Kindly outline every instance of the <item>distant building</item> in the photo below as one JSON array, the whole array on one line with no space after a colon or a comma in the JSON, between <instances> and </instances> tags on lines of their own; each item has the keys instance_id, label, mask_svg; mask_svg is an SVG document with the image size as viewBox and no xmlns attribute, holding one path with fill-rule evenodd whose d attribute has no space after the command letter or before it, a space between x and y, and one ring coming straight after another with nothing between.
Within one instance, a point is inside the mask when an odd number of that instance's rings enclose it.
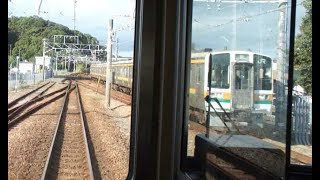
<instances>
[{"instance_id":1,"label":"distant building","mask_svg":"<svg viewBox=\"0 0 320 180\"><path fill-rule=\"evenodd\" d=\"M35 72L38 73L43 69L43 63L44 61L43 56L36 56L35 59L36 59L35 64ZM52 67L53 58L48 56L45 56L45 69L51 69Z\"/></svg>"},{"instance_id":2,"label":"distant building","mask_svg":"<svg viewBox=\"0 0 320 180\"><path fill-rule=\"evenodd\" d=\"M12 73L16 73L18 70L18 68L14 67L15 68L11 68L9 72Z\"/></svg>"},{"instance_id":3,"label":"distant building","mask_svg":"<svg viewBox=\"0 0 320 180\"><path fill-rule=\"evenodd\" d=\"M22 73L30 73L34 72L34 63L30 62L20 62L19 65L19 72Z\"/></svg>"}]
</instances>

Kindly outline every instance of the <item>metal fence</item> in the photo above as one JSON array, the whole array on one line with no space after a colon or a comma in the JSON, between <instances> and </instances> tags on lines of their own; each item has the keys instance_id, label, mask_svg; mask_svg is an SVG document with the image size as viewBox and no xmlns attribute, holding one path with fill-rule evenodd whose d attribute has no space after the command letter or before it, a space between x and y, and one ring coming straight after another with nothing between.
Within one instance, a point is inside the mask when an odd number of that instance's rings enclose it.
<instances>
[{"instance_id":1,"label":"metal fence","mask_svg":"<svg viewBox=\"0 0 320 180\"><path fill-rule=\"evenodd\" d=\"M300 95L302 96L293 96L293 102L292 121L293 119L292 125L292 129L293 143L296 144L308 145L312 145L312 97L308 96L304 96Z\"/></svg>"},{"instance_id":2,"label":"metal fence","mask_svg":"<svg viewBox=\"0 0 320 180\"><path fill-rule=\"evenodd\" d=\"M12 90L16 88L17 85L17 89L18 89L25 86L35 84L41 81L43 81L43 73L32 73L34 72L21 73L9 72L8 75L8 90ZM45 71L45 78L48 79L52 77L52 71L48 70L50 71Z\"/></svg>"}]
</instances>

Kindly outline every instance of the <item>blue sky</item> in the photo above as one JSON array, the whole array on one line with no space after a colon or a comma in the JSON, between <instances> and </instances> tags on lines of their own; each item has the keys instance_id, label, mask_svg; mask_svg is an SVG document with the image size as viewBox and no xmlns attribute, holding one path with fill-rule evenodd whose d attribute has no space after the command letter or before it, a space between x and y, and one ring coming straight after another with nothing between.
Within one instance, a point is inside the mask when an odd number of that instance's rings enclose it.
<instances>
[{"instance_id":1,"label":"blue sky","mask_svg":"<svg viewBox=\"0 0 320 180\"><path fill-rule=\"evenodd\" d=\"M278 3L263 4L253 3L232 4L228 3L218 3L196 2L193 7L193 18L192 41L197 49L208 48L212 48L215 50L222 50L226 47L233 50L246 50L250 49L254 51L268 55L274 58L277 56L278 41L279 27L278 28L279 18ZM296 33L299 33L299 27L305 10L301 4L301 0L298 0L297 4ZM289 20L287 25L289 26Z\"/></svg>"},{"instance_id":2,"label":"blue sky","mask_svg":"<svg viewBox=\"0 0 320 180\"><path fill-rule=\"evenodd\" d=\"M119 29L124 27L126 28L116 33L119 39L119 54L123 53L124 54L133 46L134 20L132 17L124 17L124 15L133 15L135 4L135 0L77 0L76 5L76 24L75 22L76 29L84 33L90 34L98 39L102 44L106 44L107 34L107 27L109 19L114 19L114 29ZM58 23L62 24L72 29L74 25L73 19L74 17L74 0L42 0L40 17ZM8 16L32 16L37 14L37 10L41 0L11 0L8 4Z\"/></svg>"},{"instance_id":3,"label":"blue sky","mask_svg":"<svg viewBox=\"0 0 320 180\"><path fill-rule=\"evenodd\" d=\"M238 47L249 48L253 50L262 50L269 54L274 55L276 41L278 12L269 13L264 15L260 15L249 19L249 21L232 23L216 27L218 24L222 24L234 19L235 12L238 17L260 13L277 8L277 4L244 4L235 6L228 4L211 3L201 2L194 2L193 19L193 27L192 38L197 47L201 48L208 47L220 49L227 45L230 48L240 48ZM133 17L134 12L135 0L77 0L76 5L76 29L84 33L90 34L98 39L102 44L106 44L107 34L107 27L109 19L114 19L114 28L117 29L117 36L119 40L119 55L126 56L132 54L134 35L134 21ZM72 29L74 25L73 21L74 11L74 0L42 0L40 16L47 20L62 24ZM40 0L10 0L8 7L9 16L29 16L36 15ZM297 7L297 19L296 23L298 28L304 13L304 9L301 5ZM253 41L244 41L246 37ZM302 0L298 0L298 5L301 1ZM236 32L233 28L237 28ZM125 17L129 15L132 17Z\"/></svg>"}]
</instances>

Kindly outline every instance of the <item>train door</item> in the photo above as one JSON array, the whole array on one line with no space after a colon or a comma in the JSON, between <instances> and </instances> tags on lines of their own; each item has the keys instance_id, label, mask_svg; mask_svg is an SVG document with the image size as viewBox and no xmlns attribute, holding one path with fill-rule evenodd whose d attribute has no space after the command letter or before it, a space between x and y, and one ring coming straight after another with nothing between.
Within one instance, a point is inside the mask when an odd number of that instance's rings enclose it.
<instances>
[{"instance_id":1,"label":"train door","mask_svg":"<svg viewBox=\"0 0 320 180\"><path fill-rule=\"evenodd\" d=\"M251 109L252 105L253 98L252 81L252 74L251 76L252 70L252 64L246 63L238 63L234 65L233 80L233 87L232 106L234 110L240 110Z\"/></svg>"}]
</instances>

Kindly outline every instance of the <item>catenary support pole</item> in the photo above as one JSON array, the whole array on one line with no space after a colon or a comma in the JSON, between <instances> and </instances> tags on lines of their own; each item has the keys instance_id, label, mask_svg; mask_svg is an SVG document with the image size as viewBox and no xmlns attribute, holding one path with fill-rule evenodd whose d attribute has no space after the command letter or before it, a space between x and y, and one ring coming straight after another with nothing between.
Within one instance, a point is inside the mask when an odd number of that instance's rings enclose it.
<instances>
[{"instance_id":1,"label":"catenary support pole","mask_svg":"<svg viewBox=\"0 0 320 180\"><path fill-rule=\"evenodd\" d=\"M113 25L113 19L110 19L109 22L108 34L107 47L107 60L106 77L106 104L109 109L110 107L110 100L111 82L111 74L110 69L111 71L112 57L112 49Z\"/></svg>"}]
</instances>

